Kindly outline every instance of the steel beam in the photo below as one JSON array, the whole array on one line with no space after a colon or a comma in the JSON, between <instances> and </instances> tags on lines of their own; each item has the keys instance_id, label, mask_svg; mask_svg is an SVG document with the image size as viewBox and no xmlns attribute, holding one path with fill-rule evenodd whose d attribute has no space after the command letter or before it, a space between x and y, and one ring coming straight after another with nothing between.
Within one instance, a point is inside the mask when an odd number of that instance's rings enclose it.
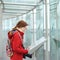
<instances>
[{"instance_id":1,"label":"steel beam","mask_svg":"<svg viewBox=\"0 0 60 60\"><path fill-rule=\"evenodd\" d=\"M16 5L20 6L18 5L23 6L36 6L36 4L27 4L17 3L5 2L3 3L6 5Z\"/></svg>"}]
</instances>

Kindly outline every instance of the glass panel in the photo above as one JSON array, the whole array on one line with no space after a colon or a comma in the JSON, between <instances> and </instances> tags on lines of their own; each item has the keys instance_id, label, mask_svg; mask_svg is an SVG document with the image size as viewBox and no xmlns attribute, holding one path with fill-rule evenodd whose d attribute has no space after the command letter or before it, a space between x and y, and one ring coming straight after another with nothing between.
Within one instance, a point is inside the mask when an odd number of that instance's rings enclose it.
<instances>
[{"instance_id":1,"label":"glass panel","mask_svg":"<svg viewBox=\"0 0 60 60\"><path fill-rule=\"evenodd\" d=\"M44 60L44 46L42 46L35 52L36 56L36 60Z\"/></svg>"},{"instance_id":2,"label":"glass panel","mask_svg":"<svg viewBox=\"0 0 60 60\"><path fill-rule=\"evenodd\" d=\"M33 38L32 37L33 35L32 30L31 30L33 25L32 24L32 20L30 19L32 19L31 15L33 14L30 13L26 15L26 22L29 24L28 29L26 32L25 37L26 42L25 40L25 45L26 47L30 46Z\"/></svg>"},{"instance_id":3,"label":"glass panel","mask_svg":"<svg viewBox=\"0 0 60 60\"><path fill-rule=\"evenodd\" d=\"M50 31L51 35L50 34L51 39L50 37L51 40L50 41L51 45L50 43L51 47L51 58L49 59L54 60L59 60L60 59L59 55L60 57L59 53L60 53L59 49L60 47L60 40L59 42L60 38L59 36L60 34L60 29L59 31L60 26L59 28L60 25L59 14L58 10L59 12L59 8L57 9L58 6L56 6L60 4L58 4L58 0L56 1L52 0L52 5L50 2L51 6L50 4L51 11L49 12L51 12L50 17L51 17L50 20L50 29L51 27ZM58 16L57 14L58 11ZM55 5L54 3L55 1ZM53 1L54 1L54 2L53 3Z\"/></svg>"},{"instance_id":4,"label":"glass panel","mask_svg":"<svg viewBox=\"0 0 60 60\"><path fill-rule=\"evenodd\" d=\"M39 5L36 9L36 36L37 36L36 40L37 40L41 37L43 36L43 22L44 24L43 18L44 20L43 13L43 3L40 3L40 7Z\"/></svg>"},{"instance_id":5,"label":"glass panel","mask_svg":"<svg viewBox=\"0 0 60 60\"><path fill-rule=\"evenodd\" d=\"M51 27L50 32L51 36L50 37L51 41L50 39L51 47L51 60L57 60L56 57L57 59L56 51L56 47L55 43L53 39L54 38L56 37L56 18L55 20L56 14L55 15L51 14L50 13L51 18L50 19L50 29Z\"/></svg>"},{"instance_id":6,"label":"glass panel","mask_svg":"<svg viewBox=\"0 0 60 60\"><path fill-rule=\"evenodd\" d=\"M43 1L42 3L41 1L40 6L39 5L36 9L36 40L39 40L43 35L43 31L44 25L43 27L44 24L44 20L43 22L44 18L44 14L43 16L44 12ZM41 47L35 52L36 54L36 60L44 60L44 50L43 52L44 48L43 46Z\"/></svg>"},{"instance_id":7,"label":"glass panel","mask_svg":"<svg viewBox=\"0 0 60 60\"><path fill-rule=\"evenodd\" d=\"M57 9L57 21L58 19L57 24L58 28L57 26L58 30L57 34L58 38L57 41L58 39L57 44L57 53L58 57L57 55L57 60L60 60L60 0L58 0Z\"/></svg>"},{"instance_id":8,"label":"glass panel","mask_svg":"<svg viewBox=\"0 0 60 60\"><path fill-rule=\"evenodd\" d=\"M50 4L56 3L58 1L56 0L50 0Z\"/></svg>"}]
</instances>

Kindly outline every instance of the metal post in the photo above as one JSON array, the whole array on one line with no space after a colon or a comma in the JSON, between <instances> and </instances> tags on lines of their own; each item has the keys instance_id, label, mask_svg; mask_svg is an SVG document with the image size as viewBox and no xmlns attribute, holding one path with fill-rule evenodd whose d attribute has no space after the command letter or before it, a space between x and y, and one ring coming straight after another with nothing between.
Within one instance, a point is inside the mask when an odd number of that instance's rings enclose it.
<instances>
[{"instance_id":1,"label":"metal post","mask_svg":"<svg viewBox=\"0 0 60 60\"><path fill-rule=\"evenodd\" d=\"M33 44L35 44L35 39L36 41L35 36L35 24L34 26L35 22L34 16L35 18L34 14L34 10L33 12ZM33 60L36 60L36 56L34 51L33 56Z\"/></svg>"},{"instance_id":2,"label":"metal post","mask_svg":"<svg viewBox=\"0 0 60 60\"><path fill-rule=\"evenodd\" d=\"M50 35L49 37L50 31L50 17L49 4L49 0L44 0L44 26L45 32L45 36L47 40L48 41L44 44L44 48L45 54L44 53L45 56L45 60L50 60Z\"/></svg>"}]
</instances>

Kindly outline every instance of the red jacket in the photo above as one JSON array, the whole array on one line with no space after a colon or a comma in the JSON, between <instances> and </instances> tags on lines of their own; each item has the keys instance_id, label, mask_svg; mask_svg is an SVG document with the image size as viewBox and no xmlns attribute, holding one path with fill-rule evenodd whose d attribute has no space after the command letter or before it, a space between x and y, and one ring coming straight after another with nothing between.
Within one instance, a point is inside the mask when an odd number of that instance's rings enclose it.
<instances>
[{"instance_id":1,"label":"red jacket","mask_svg":"<svg viewBox=\"0 0 60 60\"><path fill-rule=\"evenodd\" d=\"M23 42L20 37L18 33L18 32L20 33L20 34L22 37L23 38L24 33L19 31L19 30L17 31L19 32L15 31L16 32L12 35L11 36L8 32L8 37L11 39L12 38L11 46L13 51L13 56L9 59L14 60L23 60L23 55L28 53L28 50L25 50L22 45L23 45Z\"/></svg>"}]
</instances>

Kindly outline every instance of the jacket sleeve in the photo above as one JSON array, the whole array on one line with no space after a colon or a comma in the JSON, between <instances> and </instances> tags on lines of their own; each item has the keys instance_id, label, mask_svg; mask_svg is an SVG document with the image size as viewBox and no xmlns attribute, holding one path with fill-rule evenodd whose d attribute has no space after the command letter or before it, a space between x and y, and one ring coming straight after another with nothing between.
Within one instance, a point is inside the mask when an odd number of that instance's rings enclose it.
<instances>
[{"instance_id":1,"label":"jacket sleeve","mask_svg":"<svg viewBox=\"0 0 60 60\"><path fill-rule=\"evenodd\" d=\"M22 46L22 42L18 34L19 33L15 33L13 39L12 48L13 46L13 51L14 51L18 53L27 54L28 52L28 50L25 50Z\"/></svg>"}]
</instances>

